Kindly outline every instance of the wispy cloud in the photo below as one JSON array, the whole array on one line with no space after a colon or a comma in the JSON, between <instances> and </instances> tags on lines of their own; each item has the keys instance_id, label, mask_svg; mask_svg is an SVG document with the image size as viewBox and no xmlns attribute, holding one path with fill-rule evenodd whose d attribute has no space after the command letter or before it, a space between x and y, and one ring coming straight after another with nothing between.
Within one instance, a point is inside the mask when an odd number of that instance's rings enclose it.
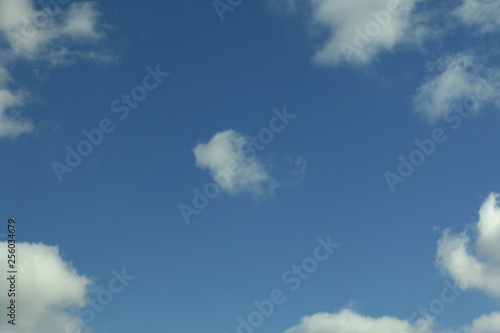
<instances>
[{"instance_id":1,"label":"wispy cloud","mask_svg":"<svg viewBox=\"0 0 500 333\"><path fill-rule=\"evenodd\" d=\"M15 138L23 134L31 132L34 128L34 126L31 121L24 119L19 116L18 112L15 112L17 107L22 106L26 100L26 94L20 91L13 92L3 88L0 83L0 138L10 137L11 138Z\"/></svg>"},{"instance_id":2,"label":"wispy cloud","mask_svg":"<svg viewBox=\"0 0 500 333\"><path fill-rule=\"evenodd\" d=\"M287 160L291 168L288 172L288 185L292 186L296 186L301 184L307 175L307 161L304 156L292 157L288 156Z\"/></svg>"},{"instance_id":3,"label":"wispy cloud","mask_svg":"<svg viewBox=\"0 0 500 333\"><path fill-rule=\"evenodd\" d=\"M479 32L484 33L500 32L500 2L496 0L463 0L460 6L454 10L453 14L461 20L466 26L477 28Z\"/></svg>"}]
</instances>

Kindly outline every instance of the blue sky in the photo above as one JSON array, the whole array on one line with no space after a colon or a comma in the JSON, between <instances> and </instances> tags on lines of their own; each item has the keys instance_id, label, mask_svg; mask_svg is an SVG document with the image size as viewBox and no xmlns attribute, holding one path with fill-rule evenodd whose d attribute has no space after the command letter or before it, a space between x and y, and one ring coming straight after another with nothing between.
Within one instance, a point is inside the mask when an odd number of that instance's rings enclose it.
<instances>
[{"instance_id":1,"label":"blue sky","mask_svg":"<svg viewBox=\"0 0 500 333\"><path fill-rule=\"evenodd\" d=\"M500 331L500 218L498 132L500 103L499 4L492 0L428 1L308 0L149 2L143 7L128 1L87 2L54 0L50 5L27 0L0 0L0 83L1 219L16 218L19 262L16 327L1 319L0 333L174 332L245 333L362 333L384 331L398 333L491 333ZM0 242L2 274L6 274L6 238ZM438 309L414 316L421 307ZM9 301L4 290L0 295L2 307ZM273 292L276 303L266 316ZM260 311L253 301L266 305Z\"/></svg>"}]
</instances>

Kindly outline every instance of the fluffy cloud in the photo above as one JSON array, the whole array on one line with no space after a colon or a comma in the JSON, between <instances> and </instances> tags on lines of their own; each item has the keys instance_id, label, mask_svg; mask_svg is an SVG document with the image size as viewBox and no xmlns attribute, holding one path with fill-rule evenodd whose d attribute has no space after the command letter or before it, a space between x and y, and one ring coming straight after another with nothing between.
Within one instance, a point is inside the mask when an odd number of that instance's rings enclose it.
<instances>
[{"instance_id":1,"label":"fluffy cloud","mask_svg":"<svg viewBox=\"0 0 500 333\"><path fill-rule=\"evenodd\" d=\"M75 45L83 43L91 44L102 39L105 35L101 32L99 19L100 15L94 2L78 2L65 5L55 1L45 5L40 3L41 8L37 8L32 0L0 0L0 61L4 64L9 65L20 59L32 61L43 61L52 64L67 64L81 58L91 59L95 61L108 61L112 58L107 54L90 50L77 49ZM5 67L0 67L0 138L14 138L33 131L34 127L30 121L21 118L15 110L26 102L28 95L12 89L8 86L14 83Z\"/></svg>"},{"instance_id":2,"label":"fluffy cloud","mask_svg":"<svg viewBox=\"0 0 500 333\"><path fill-rule=\"evenodd\" d=\"M357 1L347 0L282 0L282 5L289 9L298 8L298 3L305 4L310 8L312 24L325 30L328 38L314 55L314 62L319 65L336 66L347 61L353 64L367 64L371 62L383 51L391 51L400 43L411 43L422 40L427 33L427 29L418 23L419 19L414 12L418 0L361 0Z\"/></svg>"},{"instance_id":3,"label":"fluffy cloud","mask_svg":"<svg viewBox=\"0 0 500 333\"><path fill-rule=\"evenodd\" d=\"M415 324L410 324L407 320L403 320L388 316L376 318L361 315L350 309L345 309L336 313L319 313L309 316L303 318L300 324L285 331L284 333L329 333L333 332L340 333L370 333L374 332L397 333L438 333L434 328L434 323L433 319L429 317L420 319ZM440 332L447 333L497 333L500 326L500 312L494 312L475 319L472 324L463 327L456 330L440 330Z\"/></svg>"},{"instance_id":4,"label":"fluffy cloud","mask_svg":"<svg viewBox=\"0 0 500 333\"><path fill-rule=\"evenodd\" d=\"M468 333L497 333L500 326L500 312L495 312L488 315L484 315L478 318L473 321L472 325L468 326L463 329L463 332Z\"/></svg>"},{"instance_id":5,"label":"fluffy cloud","mask_svg":"<svg viewBox=\"0 0 500 333\"><path fill-rule=\"evenodd\" d=\"M499 205L500 195L493 192L484 202L479 212L479 220L477 228L478 236L476 246L476 248L478 255L485 259L493 262L500 267L500 209Z\"/></svg>"},{"instance_id":6,"label":"fluffy cloud","mask_svg":"<svg viewBox=\"0 0 500 333\"><path fill-rule=\"evenodd\" d=\"M489 68L486 64L485 59L471 53L460 53L442 57L437 62L427 65L432 72L419 88L413 99L414 107L415 111L421 114L430 122L434 122L453 110L457 108L465 108L471 112L477 112L487 104L494 103L500 106L500 70L497 68Z\"/></svg>"},{"instance_id":7,"label":"fluffy cloud","mask_svg":"<svg viewBox=\"0 0 500 333\"><path fill-rule=\"evenodd\" d=\"M500 32L500 2L496 0L462 0L461 5L454 11L454 15L460 19L464 23L469 26L478 28L481 33L485 33Z\"/></svg>"},{"instance_id":8,"label":"fluffy cloud","mask_svg":"<svg viewBox=\"0 0 500 333\"><path fill-rule=\"evenodd\" d=\"M68 327L73 327L72 333L79 333L86 332L83 320L69 310L85 306L87 292L91 282L88 278L80 275L66 262L62 259L57 247L49 246L43 244L17 243L17 255L20 259L17 268L17 287L16 301L19 311L19 317L16 321L16 326L12 326L4 320L0 320L0 333L7 333L64 333L68 332ZM1 292L0 297L0 304L6 305L8 301L6 292ZM6 242L0 242L0 252L7 253Z\"/></svg>"},{"instance_id":9,"label":"fluffy cloud","mask_svg":"<svg viewBox=\"0 0 500 333\"><path fill-rule=\"evenodd\" d=\"M370 333L374 332L395 333L431 333L433 325L432 319L428 318L418 320L415 324L411 324L406 320L402 320L391 317L374 318L361 315L350 309L345 309L337 313L320 313L309 316L302 319L300 324L285 331L284 333L329 333L333 332L344 333Z\"/></svg>"},{"instance_id":10,"label":"fluffy cloud","mask_svg":"<svg viewBox=\"0 0 500 333\"><path fill-rule=\"evenodd\" d=\"M449 231L445 231L438 243L436 264L446 273L452 277L460 288L465 290L474 288L482 290L492 296L500 298L500 195L492 192L483 203L479 211L479 220L474 230L476 234L475 251L470 250L470 240L465 231L458 235L452 235ZM471 324L452 330L443 329L437 330L435 326L435 319L428 315L422 317L413 323L409 321L387 316L376 318L362 315L351 309L344 309L335 313L319 313L303 318L300 324L285 331L284 333L328 333L332 332L345 333L369 333L376 332L399 333L495 333L499 332L500 322L500 312L493 312L476 318Z\"/></svg>"},{"instance_id":11,"label":"fluffy cloud","mask_svg":"<svg viewBox=\"0 0 500 333\"><path fill-rule=\"evenodd\" d=\"M221 187L224 190L231 194L235 194L247 192L257 196L271 193L277 184L268 173L265 167L255 156L255 151L252 147L250 139L232 130L225 131L216 133L207 143L199 143L193 150L196 160L196 165L201 168L209 170L212 177Z\"/></svg>"},{"instance_id":12,"label":"fluffy cloud","mask_svg":"<svg viewBox=\"0 0 500 333\"><path fill-rule=\"evenodd\" d=\"M98 23L100 14L95 7L94 3L84 2L72 3L65 8L61 6L49 7L37 10L31 0L0 0L0 38L7 42L8 46L1 54L3 59L11 59L23 58L40 60L45 59L52 63L58 63L71 61L71 57L81 53L81 51L69 50L67 46L79 42L95 42L104 36L99 30Z\"/></svg>"},{"instance_id":13,"label":"fluffy cloud","mask_svg":"<svg viewBox=\"0 0 500 333\"><path fill-rule=\"evenodd\" d=\"M453 278L458 286L464 290L471 289L478 289L483 291L493 297L500 297L500 211L499 202L500 196L493 192L484 202L479 211L479 220L474 231L476 240L474 249L470 242L470 237L466 231L456 235L447 230L439 241L438 246L436 262L446 275L447 274Z\"/></svg>"}]
</instances>

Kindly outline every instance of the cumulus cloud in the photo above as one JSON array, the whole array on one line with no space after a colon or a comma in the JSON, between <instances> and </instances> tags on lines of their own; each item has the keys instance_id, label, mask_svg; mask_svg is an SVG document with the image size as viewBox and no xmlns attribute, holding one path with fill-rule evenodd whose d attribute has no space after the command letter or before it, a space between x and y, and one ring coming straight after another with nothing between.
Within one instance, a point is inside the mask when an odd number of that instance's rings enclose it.
<instances>
[{"instance_id":1,"label":"cumulus cloud","mask_svg":"<svg viewBox=\"0 0 500 333\"><path fill-rule=\"evenodd\" d=\"M436 262L443 272L453 278L458 286L464 290L471 289L477 289L482 291L493 297L500 297L500 219L499 194L493 193L484 201L479 211L479 220L474 230L475 244L471 244L471 238L466 231L459 234L453 234L448 230L445 231L438 243Z\"/></svg>"},{"instance_id":2,"label":"cumulus cloud","mask_svg":"<svg viewBox=\"0 0 500 333\"><path fill-rule=\"evenodd\" d=\"M479 318L475 319L471 325L464 328L463 332L468 333L497 333L500 326L500 312L493 312L493 313L479 317Z\"/></svg>"},{"instance_id":3,"label":"cumulus cloud","mask_svg":"<svg viewBox=\"0 0 500 333\"><path fill-rule=\"evenodd\" d=\"M21 58L33 60L45 59L52 63L70 62L70 58L81 51L71 50L68 47L76 42L95 42L104 36L99 27L99 14L94 3L84 2L72 3L65 8L61 5L51 8L36 9L32 0L0 0L0 37L9 45L1 54L3 59L11 60Z\"/></svg>"},{"instance_id":4,"label":"cumulus cloud","mask_svg":"<svg viewBox=\"0 0 500 333\"><path fill-rule=\"evenodd\" d=\"M434 122L441 118L454 109L461 108L465 108L473 113L477 112L483 107L489 104L494 103L500 106L500 82L499 77L500 69L493 67L488 67L484 58L469 52L465 52L446 56L444 56L434 63L427 65L431 72L424 82L418 89L416 94L413 99L414 107L415 111L421 114L430 122Z\"/></svg>"},{"instance_id":5,"label":"cumulus cloud","mask_svg":"<svg viewBox=\"0 0 500 333\"><path fill-rule=\"evenodd\" d=\"M15 333L19 332L28 333L66 333L69 326L73 328L71 333L80 333L87 332L83 320L70 309L80 308L86 306L86 295L91 282L88 278L77 273L73 267L62 259L58 247L23 242L17 244L18 257L23 259L17 263L17 272L16 289L20 292L16 293L16 303L18 307L18 314L22 314L22 320L18 318L14 327L4 320L0 320L0 333ZM0 295L0 303L6 305L8 301L7 294L3 291ZM7 253L7 247L5 242L0 242L0 252Z\"/></svg>"},{"instance_id":6,"label":"cumulus cloud","mask_svg":"<svg viewBox=\"0 0 500 333\"><path fill-rule=\"evenodd\" d=\"M423 318L412 324L405 320L387 316L376 318L362 315L350 309L345 309L336 313L319 313L309 316L303 318L300 324L285 331L284 333L329 333L333 332L342 333L371 333L375 332L396 333L435 333L439 332L446 333L497 333L500 326L500 312L496 312L476 318L471 324L454 330L449 330L443 329L438 331L434 328L435 324L433 318L429 317Z\"/></svg>"},{"instance_id":7,"label":"cumulus cloud","mask_svg":"<svg viewBox=\"0 0 500 333\"><path fill-rule=\"evenodd\" d=\"M112 57L104 52L80 49L76 46L85 43L91 45L103 38L104 34L101 30L100 15L95 2L79 2L68 4L60 4L54 1L49 4L40 3L39 9L32 0L0 0L0 60L6 67L20 60L39 61L53 65L60 64L68 64L82 58L107 62L111 61ZM9 88L15 83L10 76L7 68L0 66L0 138L14 138L33 131L34 127L31 122L20 117L16 109L27 102L28 93Z\"/></svg>"},{"instance_id":8,"label":"cumulus cloud","mask_svg":"<svg viewBox=\"0 0 500 333\"><path fill-rule=\"evenodd\" d=\"M487 33L500 32L500 2L496 0L462 0L461 5L457 8L455 10L453 14L468 26L477 28L482 33Z\"/></svg>"},{"instance_id":9,"label":"cumulus cloud","mask_svg":"<svg viewBox=\"0 0 500 333\"><path fill-rule=\"evenodd\" d=\"M281 0L282 5L289 9L298 8L298 2L302 5L306 4L310 8L312 24L325 30L327 37L326 41L320 46L313 58L314 62L319 65L336 66L346 62L354 64L367 64L373 61L382 51L392 51L398 45L404 43L414 43L423 39L428 33L424 25L420 24L421 18L415 15L415 7L419 0L361 0L357 1L345 0Z\"/></svg>"},{"instance_id":10,"label":"cumulus cloud","mask_svg":"<svg viewBox=\"0 0 500 333\"><path fill-rule=\"evenodd\" d=\"M500 194L491 193L483 203L479 211L479 219L473 230L476 234L474 251L470 243L470 238L465 231L455 236L448 230L444 232L438 243L436 263L444 272L452 277L458 286L464 290L469 289L479 289L494 297L500 297ZM374 332L405 333L498 333L500 325L500 315L498 311L483 315L473 320L471 324L453 329L436 329L435 318L427 314L414 322L389 316L377 317L365 316L351 309L344 309L335 313L317 313L303 318L299 324L286 330L284 333L370 333Z\"/></svg>"},{"instance_id":11,"label":"cumulus cloud","mask_svg":"<svg viewBox=\"0 0 500 333\"><path fill-rule=\"evenodd\" d=\"M419 319L416 323L412 324L407 321L387 316L379 318L374 318L362 315L350 309L345 309L337 313L319 313L309 316L303 318L300 324L285 331L284 333L329 333L333 332L346 333L370 333L374 332L397 333L432 333L433 322L431 318L425 318Z\"/></svg>"},{"instance_id":12,"label":"cumulus cloud","mask_svg":"<svg viewBox=\"0 0 500 333\"><path fill-rule=\"evenodd\" d=\"M479 220L477 228L478 235L476 247L478 253L481 257L491 261L500 267L500 209L499 205L500 195L492 192L483 204L479 212Z\"/></svg>"},{"instance_id":13,"label":"cumulus cloud","mask_svg":"<svg viewBox=\"0 0 500 333\"><path fill-rule=\"evenodd\" d=\"M193 150L196 160L196 165L201 168L209 171L213 179L220 185L222 189L231 194L237 194L246 192L256 196L270 194L277 185L266 169L263 163L258 160L255 155L255 149L253 149L249 138L233 130L226 130L215 134L207 143L199 143Z\"/></svg>"}]
</instances>

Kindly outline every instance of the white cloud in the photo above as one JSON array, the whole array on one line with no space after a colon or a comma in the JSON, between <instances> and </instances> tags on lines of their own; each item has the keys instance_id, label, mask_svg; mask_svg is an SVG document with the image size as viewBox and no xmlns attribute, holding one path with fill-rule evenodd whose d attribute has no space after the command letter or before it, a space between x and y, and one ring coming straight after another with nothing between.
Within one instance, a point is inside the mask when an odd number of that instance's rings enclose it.
<instances>
[{"instance_id":1,"label":"white cloud","mask_svg":"<svg viewBox=\"0 0 500 333\"><path fill-rule=\"evenodd\" d=\"M477 27L481 33L485 33L500 32L500 2L497 0L462 0L461 5L452 13L462 21L462 22L471 27Z\"/></svg>"},{"instance_id":2,"label":"white cloud","mask_svg":"<svg viewBox=\"0 0 500 333\"><path fill-rule=\"evenodd\" d=\"M356 64L367 64L373 61L382 51L392 51L398 44L416 43L420 42L428 32L420 22L422 17L415 15L415 8L418 0L304 0L287 1L282 0L283 6L294 9L298 3L307 3L311 9L311 18L313 25L324 29L328 35L327 39L319 49L314 56L314 62L319 65L337 66L345 62Z\"/></svg>"},{"instance_id":3,"label":"white cloud","mask_svg":"<svg viewBox=\"0 0 500 333\"><path fill-rule=\"evenodd\" d=\"M20 118L17 113L13 112L15 108L24 105L26 98L26 93L19 91L13 92L4 87L13 82L6 68L0 67L0 139L8 137L15 138L23 134L31 132L34 128L32 123L28 120Z\"/></svg>"},{"instance_id":4,"label":"white cloud","mask_svg":"<svg viewBox=\"0 0 500 333\"><path fill-rule=\"evenodd\" d=\"M493 313L486 315L481 316L473 321L472 325L465 327L464 332L469 333L497 333L500 327L500 312L493 312Z\"/></svg>"},{"instance_id":5,"label":"white cloud","mask_svg":"<svg viewBox=\"0 0 500 333\"><path fill-rule=\"evenodd\" d=\"M478 237L477 240L476 248L478 255L479 255L487 260L490 260L500 267L500 205L499 207L500 194L492 193L483 204L479 212L479 220L477 228Z\"/></svg>"},{"instance_id":6,"label":"white cloud","mask_svg":"<svg viewBox=\"0 0 500 333\"><path fill-rule=\"evenodd\" d=\"M494 76L498 76L499 70L496 68L488 68L484 59L471 53L460 53L442 57L435 63L427 65L436 73L426 78L423 83L418 89L413 101L415 111L421 114L430 122L434 122L455 109L463 106L472 112L477 112L483 107L489 103L500 103L500 90L498 90L500 81Z\"/></svg>"},{"instance_id":7,"label":"white cloud","mask_svg":"<svg viewBox=\"0 0 500 333\"><path fill-rule=\"evenodd\" d=\"M248 138L231 129L225 131L216 133L207 143L199 143L193 150L196 160L196 165L201 168L209 170L212 177L221 187L224 190L231 194L235 194L247 192L257 196L268 194L272 192L276 185L276 183L268 173L264 165L254 156L250 156L249 152L254 151Z\"/></svg>"},{"instance_id":8,"label":"white cloud","mask_svg":"<svg viewBox=\"0 0 500 333\"><path fill-rule=\"evenodd\" d=\"M64 20L64 24L62 30L62 32L70 36L96 40L100 39L103 35L97 28L100 14L96 9L94 3L86 2L81 3L75 3L70 5L68 12Z\"/></svg>"},{"instance_id":9,"label":"white cloud","mask_svg":"<svg viewBox=\"0 0 500 333\"><path fill-rule=\"evenodd\" d=\"M333 332L340 333L371 333L375 332L394 333L433 333L438 332L449 333L497 333L500 326L500 312L496 312L476 318L471 325L467 325L455 330L450 330L442 329L438 331L434 330L434 319L430 317L422 318L412 324L405 320L387 316L376 318L362 315L350 309L345 309L336 313L319 313L309 316L303 318L300 324L285 331L284 333L329 333Z\"/></svg>"},{"instance_id":10,"label":"white cloud","mask_svg":"<svg viewBox=\"0 0 500 333\"><path fill-rule=\"evenodd\" d=\"M19 291L16 295L16 303L18 307L18 317L14 327L6 322L5 318L0 321L0 333L7 333L21 332L26 333L68 333L68 327L76 327L71 333L77 333L86 332L83 319L68 310L85 306L87 293L91 281L87 278L78 274L69 264L62 259L57 247L22 242L17 244L17 254L20 259L17 265L16 289ZM0 297L0 304L8 304L7 292L1 292ZM7 247L5 242L0 242L0 253L7 253Z\"/></svg>"},{"instance_id":11,"label":"white cloud","mask_svg":"<svg viewBox=\"0 0 500 333\"><path fill-rule=\"evenodd\" d=\"M0 139L8 137L15 138L23 134L30 133L34 128L32 122L28 120L20 118L17 114L8 109L14 108L24 104L26 96L24 93L18 92L14 93L8 90L0 88Z\"/></svg>"},{"instance_id":12,"label":"white cloud","mask_svg":"<svg viewBox=\"0 0 500 333\"><path fill-rule=\"evenodd\" d=\"M431 318L420 319L414 324L409 323L408 321L386 316L379 318L375 318L364 316L350 309L345 309L337 313L319 313L303 318L300 324L285 331L284 333L329 333L333 332L344 333L371 333L375 332L394 333L432 333L433 322Z\"/></svg>"},{"instance_id":13,"label":"white cloud","mask_svg":"<svg viewBox=\"0 0 500 333\"><path fill-rule=\"evenodd\" d=\"M476 237L475 250L472 250L469 235L465 231L457 235L453 235L449 230L445 231L438 244L436 263L443 271L446 274L453 278L458 286L464 290L471 289L479 289L491 296L496 297L500 297L500 219L499 194L492 193L484 202L479 211L479 219L477 227L474 231Z\"/></svg>"},{"instance_id":14,"label":"white cloud","mask_svg":"<svg viewBox=\"0 0 500 333\"><path fill-rule=\"evenodd\" d=\"M61 5L51 10L37 10L31 0L0 0L0 34L10 47L2 52L2 58L10 60L21 58L25 58L33 60L47 60L52 63L60 63L66 61L75 51L67 51L67 45L76 42L94 42L105 36L99 30L98 24L100 15L96 8L94 3L84 2L72 3L65 8Z\"/></svg>"},{"instance_id":15,"label":"white cloud","mask_svg":"<svg viewBox=\"0 0 500 333\"><path fill-rule=\"evenodd\" d=\"M54 1L50 6L38 9L33 0L0 0L0 61L4 64L9 65L21 59L32 61L43 61L50 64L68 64L82 58L106 62L112 61L112 57L104 52L78 49L75 45L83 43L92 44L105 37L100 28L100 14L97 9L95 2L79 2L68 4L60 4ZM5 86L14 83L5 67L0 67L0 138L14 138L33 131L34 127L31 122L20 117L15 108L23 105L28 97L27 93L9 89Z\"/></svg>"},{"instance_id":16,"label":"white cloud","mask_svg":"<svg viewBox=\"0 0 500 333\"><path fill-rule=\"evenodd\" d=\"M458 286L465 290L473 288L480 289L492 296L500 297L500 194L492 193L483 203L479 211L479 220L475 229L477 234L476 245L476 254L472 254L469 244L470 239L465 232L458 235L451 235L449 231L445 231L438 243L437 258L437 265L454 279ZM344 309L335 313L317 313L303 318L299 325L288 329L283 333L370 333L375 332L398 333L498 333L500 325L500 312L493 312L474 319L471 324L454 329L436 329L435 318L429 315L422 317L415 322L388 316L378 317L365 316L351 309Z\"/></svg>"}]
</instances>

